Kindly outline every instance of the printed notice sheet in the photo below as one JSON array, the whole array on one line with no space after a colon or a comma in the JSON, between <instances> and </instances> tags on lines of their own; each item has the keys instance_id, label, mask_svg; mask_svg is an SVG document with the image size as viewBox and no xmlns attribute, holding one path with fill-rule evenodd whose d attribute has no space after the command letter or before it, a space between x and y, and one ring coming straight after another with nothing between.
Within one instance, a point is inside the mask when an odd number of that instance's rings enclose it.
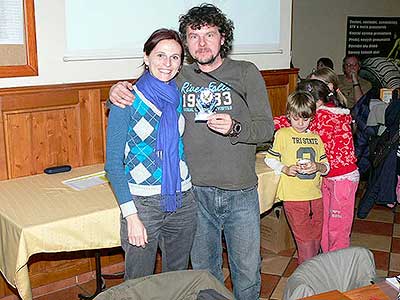
<instances>
[{"instance_id":1,"label":"printed notice sheet","mask_svg":"<svg viewBox=\"0 0 400 300\"><path fill-rule=\"evenodd\" d=\"M23 0L0 0L0 44L23 44L24 42L23 4Z\"/></svg>"},{"instance_id":2,"label":"printed notice sheet","mask_svg":"<svg viewBox=\"0 0 400 300\"><path fill-rule=\"evenodd\" d=\"M62 182L64 184L78 191L86 189L94 186L103 184L108 182L108 180L105 175L105 171L101 171L99 172L82 176L66 180Z\"/></svg>"}]
</instances>

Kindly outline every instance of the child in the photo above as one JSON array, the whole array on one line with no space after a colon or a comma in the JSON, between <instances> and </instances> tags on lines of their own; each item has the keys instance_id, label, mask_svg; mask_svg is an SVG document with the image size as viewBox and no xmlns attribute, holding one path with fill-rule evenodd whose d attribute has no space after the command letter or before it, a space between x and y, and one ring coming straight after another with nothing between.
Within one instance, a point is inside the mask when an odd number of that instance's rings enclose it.
<instances>
[{"instance_id":1,"label":"child","mask_svg":"<svg viewBox=\"0 0 400 300\"><path fill-rule=\"evenodd\" d=\"M320 177L329 171L329 165L326 157L323 143L319 136L309 131L308 127L316 111L316 104L311 94L302 90L289 95L286 114L291 124L291 127L281 129L276 132L273 147L268 150L265 159L266 164L281 175L277 193L278 198L283 201L284 209L290 226L296 241L298 253L298 264L318 254L320 247L323 219L323 206L321 198Z\"/></svg>"},{"instance_id":2,"label":"child","mask_svg":"<svg viewBox=\"0 0 400 300\"><path fill-rule=\"evenodd\" d=\"M325 85L326 77L323 83L321 80L306 80L300 83L297 89L309 91L316 100L317 108L316 115L310 125L310 130L320 135L325 147L326 154L330 165L330 170L326 177L322 179L322 197L324 205L324 220L321 243L322 252L327 252L345 248L350 246L350 236L354 213L355 194L359 183L359 173L357 168L354 147L353 138L351 130L352 119L349 110L344 108L342 103L338 101L335 95L335 90L332 91L326 83ZM285 117L278 117L274 119L276 129L288 125Z\"/></svg>"},{"instance_id":3,"label":"child","mask_svg":"<svg viewBox=\"0 0 400 300\"><path fill-rule=\"evenodd\" d=\"M338 87L339 83L339 79L338 76L333 69L328 67L324 67L312 72L309 76L309 79L317 79L324 82L328 86L330 90L335 96L335 97L339 102L339 103L338 107L342 107L344 108L348 106L348 100Z\"/></svg>"}]
</instances>

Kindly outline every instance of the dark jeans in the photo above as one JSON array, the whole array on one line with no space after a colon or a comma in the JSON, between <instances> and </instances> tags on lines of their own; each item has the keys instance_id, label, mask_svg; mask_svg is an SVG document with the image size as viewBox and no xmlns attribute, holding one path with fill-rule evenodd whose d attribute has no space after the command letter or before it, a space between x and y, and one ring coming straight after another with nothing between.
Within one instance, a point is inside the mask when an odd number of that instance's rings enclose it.
<instances>
[{"instance_id":1,"label":"dark jeans","mask_svg":"<svg viewBox=\"0 0 400 300\"><path fill-rule=\"evenodd\" d=\"M162 254L162 272L164 272L188 269L189 256L192 245L197 223L197 205L194 199L192 189L182 193L182 207L173 213L163 212L160 208L160 195L144 197L137 197L135 204L140 218L147 231L148 239L148 243L144 248L131 245L128 241L127 223L126 219L122 218L120 231L122 248L125 250L125 280L137 278L153 274L155 265L157 248L160 247Z\"/></svg>"}]
</instances>

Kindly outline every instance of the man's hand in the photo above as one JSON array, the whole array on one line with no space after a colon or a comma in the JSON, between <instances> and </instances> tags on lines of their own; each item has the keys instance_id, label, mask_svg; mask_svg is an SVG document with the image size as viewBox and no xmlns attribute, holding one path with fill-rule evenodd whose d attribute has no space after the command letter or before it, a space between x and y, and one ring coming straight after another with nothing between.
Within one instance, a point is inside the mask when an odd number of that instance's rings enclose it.
<instances>
[{"instance_id":1,"label":"man's hand","mask_svg":"<svg viewBox=\"0 0 400 300\"><path fill-rule=\"evenodd\" d=\"M126 217L127 223L128 235L128 239L129 243L135 246L142 247L144 248L147 243L148 243L147 232L137 213L136 213Z\"/></svg>"},{"instance_id":2,"label":"man's hand","mask_svg":"<svg viewBox=\"0 0 400 300\"><path fill-rule=\"evenodd\" d=\"M353 71L352 73L351 71L351 77L353 84L358 84L359 82L359 80L357 72Z\"/></svg>"},{"instance_id":3,"label":"man's hand","mask_svg":"<svg viewBox=\"0 0 400 300\"><path fill-rule=\"evenodd\" d=\"M229 134L232 128L233 121L230 115L228 114L221 113L219 114L214 114L209 117L207 121L207 123L208 127L214 131L215 131L224 135L225 135Z\"/></svg>"},{"instance_id":4,"label":"man's hand","mask_svg":"<svg viewBox=\"0 0 400 300\"><path fill-rule=\"evenodd\" d=\"M110 90L109 94L109 98L112 103L117 106L123 108L128 105L132 105L132 104L134 100L134 96L131 92L131 91L133 87L132 83L131 83L127 81L122 81L113 85Z\"/></svg>"}]
</instances>

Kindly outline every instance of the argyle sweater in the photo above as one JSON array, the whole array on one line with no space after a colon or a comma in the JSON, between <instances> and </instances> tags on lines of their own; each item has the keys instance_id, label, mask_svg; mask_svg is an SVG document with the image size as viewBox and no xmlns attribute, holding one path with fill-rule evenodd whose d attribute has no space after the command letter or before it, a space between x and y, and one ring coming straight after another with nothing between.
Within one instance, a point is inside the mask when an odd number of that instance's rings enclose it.
<instances>
[{"instance_id":1,"label":"argyle sweater","mask_svg":"<svg viewBox=\"0 0 400 300\"><path fill-rule=\"evenodd\" d=\"M107 139L106 160L105 169L118 202L120 206L123 218L137 211L134 202L135 196L149 196L161 194L161 187L162 171L156 151L157 139L157 131L162 112L160 111L134 86L135 101L132 106L128 106L123 109L113 105L111 106L107 131ZM177 110L179 114L179 131L180 135L179 144L180 171L181 179L181 188L183 192L191 188L191 179L185 159L182 137L185 125L185 121L182 113L182 104L180 104Z\"/></svg>"}]
</instances>

